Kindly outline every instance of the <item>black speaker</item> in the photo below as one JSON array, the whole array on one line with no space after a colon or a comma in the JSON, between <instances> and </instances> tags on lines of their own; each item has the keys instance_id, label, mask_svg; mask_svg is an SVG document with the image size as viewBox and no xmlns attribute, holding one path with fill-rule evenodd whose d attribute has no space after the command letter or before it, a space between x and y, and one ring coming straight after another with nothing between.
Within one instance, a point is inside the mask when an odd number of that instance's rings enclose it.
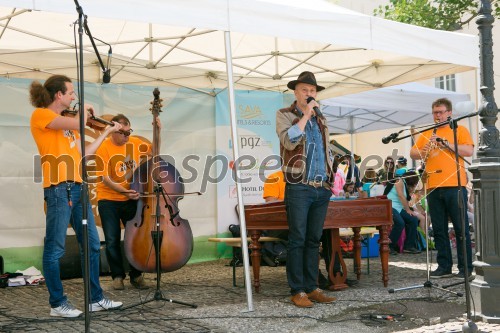
<instances>
[{"instance_id":1,"label":"black speaker","mask_svg":"<svg viewBox=\"0 0 500 333\"><path fill-rule=\"evenodd\" d=\"M65 248L65 252L64 256L60 260L60 273L61 279L82 278L82 268L80 256L79 247L76 235L67 235L66 240Z\"/></svg>"},{"instance_id":2,"label":"black speaker","mask_svg":"<svg viewBox=\"0 0 500 333\"><path fill-rule=\"evenodd\" d=\"M65 254L60 260L60 273L61 279L81 278L83 275L78 241L77 240L76 235L66 235ZM105 251L105 243L101 241L100 252L100 276L110 275L110 270ZM123 240L121 244L122 255L124 260L123 264L125 272L129 272L129 265L124 252Z\"/></svg>"},{"instance_id":3,"label":"black speaker","mask_svg":"<svg viewBox=\"0 0 500 333\"><path fill-rule=\"evenodd\" d=\"M100 275L103 276L110 275L111 273L109 265L106 254L106 246L105 242L101 242L100 251ZM121 242L121 250L123 262L123 268L125 273L129 273L130 267L128 261L125 254L124 246L124 242L122 240Z\"/></svg>"}]
</instances>

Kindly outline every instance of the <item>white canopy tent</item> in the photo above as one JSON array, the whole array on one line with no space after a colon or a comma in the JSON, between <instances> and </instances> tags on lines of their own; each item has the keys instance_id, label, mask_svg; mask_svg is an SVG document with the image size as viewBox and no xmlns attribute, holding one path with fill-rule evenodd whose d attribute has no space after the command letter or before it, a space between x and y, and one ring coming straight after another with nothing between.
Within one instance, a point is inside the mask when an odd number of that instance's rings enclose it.
<instances>
[{"instance_id":1,"label":"white canopy tent","mask_svg":"<svg viewBox=\"0 0 500 333\"><path fill-rule=\"evenodd\" d=\"M455 107L462 102L470 102L470 95L440 89L417 83L408 83L399 85L321 100L321 109L328 121L330 132L335 133L357 133L399 127L429 124L433 122L432 116L430 111L431 105L436 99L445 97L449 99ZM454 114L460 116L455 110Z\"/></svg>"},{"instance_id":2,"label":"white canopy tent","mask_svg":"<svg viewBox=\"0 0 500 333\"><path fill-rule=\"evenodd\" d=\"M305 2L292 0L205 0L191 1L155 0L141 1L83 0L79 3L88 17L88 25L93 36L112 45L111 82L115 84L172 85L201 89L226 88L228 78L225 67L224 31L231 31L232 55L235 88L286 91L286 83L306 69L314 72L320 84L328 87L319 97L327 98L469 70L478 66L478 37L410 26L365 15L319 0ZM9 77L42 78L55 73L65 73L75 78L74 36L71 24L77 17L74 1L62 0L0 0L0 23L0 75ZM102 77L94 51L85 37L85 81L100 82ZM100 54L106 63L109 47L96 40Z\"/></svg>"},{"instance_id":3,"label":"white canopy tent","mask_svg":"<svg viewBox=\"0 0 500 333\"><path fill-rule=\"evenodd\" d=\"M320 0L301 1L291 0L147 0L143 1L81 0L80 4L89 19L88 24L92 35L110 44L113 50L111 72L113 84L160 85L171 85L191 88L213 94L229 85L233 138L237 136L234 115L233 89L287 91L286 83L306 69L315 73L319 83L327 88L319 97L326 98L471 70L479 66L478 37L428 29L396 23L350 11ZM36 78L42 79L54 74L65 74L76 79L73 27L69 25L77 19L74 2L65 0L0 0L0 35L0 75L5 77ZM88 42L84 47L85 82L101 82L102 74L92 47ZM246 257L245 272L249 309L253 310L248 264ZM109 46L97 41L99 51L106 63ZM242 218L242 236L245 240L245 224ZM239 198L242 191L237 183ZM236 159L238 145L234 145Z\"/></svg>"}]
</instances>

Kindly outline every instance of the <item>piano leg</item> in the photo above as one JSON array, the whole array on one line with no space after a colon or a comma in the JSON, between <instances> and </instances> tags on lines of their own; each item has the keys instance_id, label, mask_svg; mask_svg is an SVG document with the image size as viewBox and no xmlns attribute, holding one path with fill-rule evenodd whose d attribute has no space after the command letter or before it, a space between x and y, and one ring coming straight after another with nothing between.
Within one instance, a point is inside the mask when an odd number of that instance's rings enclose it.
<instances>
[{"instance_id":1,"label":"piano leg","mask_svg":"<svg viewBox=\"0 0 500 333\"><path fill-rule=\"evenodd\" d=\"M251 257L253 273L254 277L254 281L253 285L256 293L260 293L260 271L261 255L262 257L261 250L261 245L259 241L261 234L261 230L251 230L251 244L248 246L251 250Z\"/></svg>"},{"instance_id":2,"label":"piano leg","mask_svg":"<svg viewBox=\"0 0 500 333\"><path fill-rule=\"evenodd\" d=\"M361 270L361 238L360 234L361 228L359 227L352 227L353 232L354 234L353 239L354 251L353 255L354 259L354 269L356 274L357 280L360 280Z\"/></svg>"},{"instance_id":3,"label":"piano leg","mask_svg":"<svg viewBox=\"0 0 500 333\"><path fill-rule=\"evenodd\" d=\"M339 229L337 228L335 229L330 229L331 237L331 248L332 250L330 259L329 270L328 275L331 283L330 290L340 290L348 288L348 285L346 284L347 274L346 266L341 253L340 242Z\"/></svg>"},{"instance_id":4,"label":"piano leg","mask_svg":"<svg viewBox=\"0 0 500 333\"><path fill-rule=\"evenodd\" d=\"M387 224L382 226L377 226L380 236L379 242L380 246L380 254L382 269L382 280L385 288L388 286L388 271L389 245L390 241L388 235L388 228Z\"/></svg>"}]
</instances>

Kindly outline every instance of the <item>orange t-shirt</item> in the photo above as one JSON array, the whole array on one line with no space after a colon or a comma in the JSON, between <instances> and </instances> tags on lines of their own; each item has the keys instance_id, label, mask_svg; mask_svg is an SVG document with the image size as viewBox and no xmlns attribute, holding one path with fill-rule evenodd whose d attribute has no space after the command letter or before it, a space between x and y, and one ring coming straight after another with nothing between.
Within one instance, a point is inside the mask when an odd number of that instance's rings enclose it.
<instances>
[{"instance_id":1,"label":"orange t-shirt","mask_svg":"<svg viewBox=\"0 0 500 333\"><path fill-rule=\"evenodd\" d=\"M284 175L282 171L280 170L269 175L266 180L264 184L263 193L263 198L270 197L275 197L280 200L284 200L285 192L285 186Z\"/></svg>"},{"instance_id":2,"label":"orange t-shirt","mask_svg":"<svg viewBox=\"0 0 500 333\"><path fill-rule=\"evenodd\" d=\"M32 114L30 124L32 135L37 145L39 153L41 157L41 162L44 188L66 181L82 182L82 178L80 173L81 155L78 149L79 132L71 130L55 130L47 128L47 125L60 115L47 108L36 108Z\"/></svg>"},{"instance_id":3,"label":"orange t-shirt","mask_svg":"<svg viewBox=\"0 0 500 333\"><path fill-rule=\"evenodd\" d=\"M427 178L427 185L429 189L439 187L453 187L458 185L455 158L455 154L444 147L435 147L428 155L425 168L426 171L430 172ZM457 126L457 139L459 145L475 145L468 130L462 126ZM448 144L453 150L454 148L453 130L448 126L442 126L437 129L436 134L440 138L448 140ZM432 129L423 133L418 138L414 146L414 148L422 149L429 141L429 139L432 135ZM460 175L461 185L464 186L467 182L466 173L463 160L459 159L460 171ZM437 170L442 170L441 173L431 173Z\"/></svg>"},{"instance_id":4,"label":"orange t-shirt","mask_svg":"<svg viewBox=\"0 0 500 333\"><path fill-rule=\"evenodd\" d=\"M103 163L96 172L97 176L107 175L113 182L118 183L126 189L130 189L130 185L133 181L133 172L138 167L141 160L151 154L151 146L140 139L141 138L131 136L126 144L118 146L113 143L110 138L105 139L99 148L96 153L96 164ZM97 183L97 200L125 201L129 199L126 196L117 192L105 185L102 180Z\"/></svg>"}]
</instances>

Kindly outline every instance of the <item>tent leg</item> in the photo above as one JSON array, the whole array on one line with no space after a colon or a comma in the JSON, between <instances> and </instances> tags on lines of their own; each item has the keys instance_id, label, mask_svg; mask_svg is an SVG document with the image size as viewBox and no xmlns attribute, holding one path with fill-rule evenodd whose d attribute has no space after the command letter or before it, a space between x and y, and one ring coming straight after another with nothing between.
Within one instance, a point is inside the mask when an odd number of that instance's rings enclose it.
<instances>
[{"instance_id":1,"label":"tent leg","mask_svg":"<svg viewBox=\"0 0 500 333\"><path fill-rule=\"evenodd\" d=\"M240 171L237 165L235 163L236 175L236 183L240 223L241 241L242 239L241 247L243 256L245 283L248 307L248 311L254 311L253 304L252 284L250 280L249 259L248 251L247 234L245 217L241 184L239 181L240 177ZM239 154L237 127L234 94L232 63L232 58L230 32L226 30L224 34L225 38L226 68L228 79L228 93L230 112L231 128L231 132L234 160L238 162Z\"/></svg>"}]
</instances>

